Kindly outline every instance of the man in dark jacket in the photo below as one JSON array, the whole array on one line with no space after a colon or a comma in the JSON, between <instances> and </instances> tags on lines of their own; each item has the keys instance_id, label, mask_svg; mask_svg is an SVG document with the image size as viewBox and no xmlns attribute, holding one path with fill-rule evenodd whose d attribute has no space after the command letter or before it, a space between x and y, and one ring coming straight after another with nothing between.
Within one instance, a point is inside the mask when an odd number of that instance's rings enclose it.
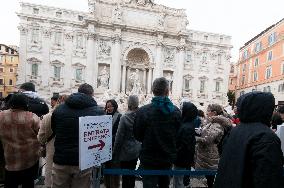
<instances>
[{"instance_id":1,"label":"man in dark jacket","mask_svg":"<svg viewBox=\"0 0 284 188\"><path fill-rule=\"evenodd\" d=\"M274 109L275 101L274 97L271 93L257 92L253 92L244 95L239 98L237 104L237 109L239 114L240 122L239 126L233 128L224 146L222 155L219 164L218 171L214 187L219 188L279 188L283 187L282 177L283 173L283 157L281 149L281 144L279 139L273 131L269 127L271 117Z\"/></svg>"},{"instance_id":2,"label":"man in dark jacket","mask_svg":"<svg viewBox=\"0 0 284 188\"><path fill-rule=\"evenodd\" d=\"M51 120L52 128L55 134L55 144L54 142L55 151L53 161L54 161L52 179L53 177L53 188L78 187L90 187L91 183L91 170L80 171L79 168L79 117L86 116L96 116L104 114L103 110L99 108L96 102L93 98L94 91L92 87L88 84L82 84L79 88L77 93L72 94L65 102L65 103L57 107L53 113Z\"/></svg>"},{"instance_id":3,"label":"man in dark jacket","mask_svg":"<svg viewBox=\"0 0 284 188\"><path fill-rule=\"evenodd\" d=\"M167 170L171 169L172 164L176 161L177 156L176 141L177 132L180 127L181 123L181 114L178 108L175 106L173 104L168 97L169 91L169 86L168 81L164 78L157 78L153 83L152 89L154 96L151 103L142 107L138 110L134 125L134 135L136 139L142 143L142 148L140 156L141 165L143 169L156 170ZM169 187L169 176L143 176L143 188L152 188L157 186L165 188L165 187Z\"/></svg>"},{"instance_id":4,"label":"man in dark jacket","mask_svg":"<svg viewBox=\"0 0 284 188\"><path fill-rule=\"evenodd\" d=\"M38 117L41 117L49 112L49 110L48 106L45 102L45 101L41 99L35 91L35 86L34 84L30 82L26 82L21 85L19 91L26 95L28 98L28 111L35 113Z\"/></svg>"}]
</instances>

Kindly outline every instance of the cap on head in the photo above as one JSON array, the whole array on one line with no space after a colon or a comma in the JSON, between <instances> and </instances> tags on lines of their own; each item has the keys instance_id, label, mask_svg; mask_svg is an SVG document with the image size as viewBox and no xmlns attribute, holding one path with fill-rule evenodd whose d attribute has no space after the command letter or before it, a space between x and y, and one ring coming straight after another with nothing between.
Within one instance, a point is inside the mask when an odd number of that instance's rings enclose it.
<instances>
[{"instance_id":1,"label":"cap on head","mask_svg":"<svg viewBox=\"0 0 284 188\"><path fill-rule=\"evenodd\" d=\"M26 91L30 91L35 92L35 85L31 82L25 82L27 83L23 83L20 87L20 89Z\"/></svg>"}]
</instances>

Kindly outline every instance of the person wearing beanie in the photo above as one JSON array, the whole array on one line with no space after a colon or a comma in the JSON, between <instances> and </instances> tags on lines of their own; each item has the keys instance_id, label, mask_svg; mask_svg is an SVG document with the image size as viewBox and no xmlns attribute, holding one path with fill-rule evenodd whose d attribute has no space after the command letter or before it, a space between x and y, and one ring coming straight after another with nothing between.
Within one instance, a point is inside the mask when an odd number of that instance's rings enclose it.
<instances>
[{"instance_id":1,"label":"person wearing beanie","mask_svg":"<svg viewBox=\"0 0 284 188\"><path fill-rule=\"evenodd\" d=\"M283 188L283 155L281 149L281 144L280 140L274 132L270 128L270 122L275 106L275 99L272 93L266 92L250 92L240 97L237 102L238 113L240 120L240 124L232 129L229 136L224 144L223 151L219 164L214 186L216 188L266 188Z\"/></svg>"},{"instance_id":2,"label":"person wearing beanie","mask_svg":"<svg viewBox=\"0 0 284 188\"><path fill-rule=\"evenodd\" d=\"M45 101L41 99L38 95L35 90L35 86L34 84L30 82L25 82L27 83L24 83L20 86L19 91L20 92L24 94L28 97L28 111L35 113L38 117L41 117L49 112L49 110L48 106Z\"/></svg>"}]
</instances>

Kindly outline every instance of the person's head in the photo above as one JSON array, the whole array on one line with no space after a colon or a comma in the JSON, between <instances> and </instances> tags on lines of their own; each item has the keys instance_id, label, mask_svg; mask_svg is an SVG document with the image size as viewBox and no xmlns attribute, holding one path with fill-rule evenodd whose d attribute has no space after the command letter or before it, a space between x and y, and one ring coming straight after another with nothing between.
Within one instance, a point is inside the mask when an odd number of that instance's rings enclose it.
<instances>
[{"instance_id":1,"label":"person's head","mask_svg":"<svg viewBox=\"0 0 284 188\"><path fill-rule=\"evenodd\" d=\"M199 109L198 112L198 116L204 118L205 116L205 115L203 111Z\"/></svg>"},{"instance_id":2,"label":"person's head","mask_svg":"<svg viewBox=\"0 0 284 188\"><path fill-rule=\"evenodd\" d=\"M223 115L223 109L220 105L216 104L209 104L207 108L207 117L217 116L219 115Z\"/></svg>"},{"instance_id":3,"label":"person's head","mask_svg":"<svg viewBox=\"0 0 284 188\"><path fill-rule=\"evenodd\" d=\"M167 79L163 77L159 78L158 78L154 80L152 87L152 91L155 97L156 96L168 96L169 94L169 84Z\"/></svg>"},{"instance_id":4,"label":"person's head","mask_svg":"<svg viewBox=\"0 0 284 188\"><path fill-rule=\"evenodd\" d=\"M27 82L25 83L24 83L20 86L19 90L23 92L26 91L30 91L35 92L35 85L31 82Z\"/></svg>"},{"instance_id":5,"label":"person's head","mask_svg":"<svg viewBox=\"0 0 284 188\"><path fill-rule=\"evenodd\" d=\"M18 94L14 94L9 101L9 106L10 104L11 109L15 109L27 111L28 109L28 100L27 96L21 93L16 93Z\"/></svg>"},{"instance_id":6,"label":"person's head","mask_svg":"<svg viewBox=\"0 0 284 188\"><path fill-rule=\"evenodd\" d=\"M268 92L251 92L241 96L237 101L237 105L238 115L241 122L242 123L253 123L260 122L268 126L270 126L271 117L273 113L275 106L275 99L272 93Z\"/></svg>"},{"instance_id":7,"label":"person's head","mask_svg":"<svg viewBox=\"0 0 284 188\"><path fill-rule=\"evenodd\" d=\"M183 121L187 121L190 122L194 120L198 115L198 110L197 108L193 103L189 102L184 102L182 106L182 117Z\"/></svg>"},{"instance_id":8,"label":"person's head","mask_svg":"<svg viewBox=\"0 0 284 188\"><path fill-rule=\"evenodd\" d=\"M51 107L53 108L57 105L58 101L58 96L52 96L51 99Z\"/></svg>"},{"instance_id":9,"label":"person's head","mask_svg":"<svg viewBox=\"0 0 284 188\"><path fill-rule=\"evenodd\" d=\"M283 121L279 112L274 112L271 119L271 124L272 128L276 129L277 127L277 125L281 125L283 122Z\"/></svg>"},{"instance_id":10,"label":"person's head","mask_svg":"<svg viewBox=\"0 0 284 188\"><path fill-rule=\"evenodd\" d=\"M113 114L117 111L118 107L118 106L117 102L113 99L109 100L106 102L105 108L105 112L108 114Z\"/></svg>"},{"instance_id":11,"label":"person's head","mask_svg":"<svg viewBox=\"0 0 284 188\"><path fill-rule=\"evenodd\" d=\"M61 104L65 102L69 96L70 95L60 95L58 101L59 104Z\"/></svg>"},{"instance_id":12,"label":"person's head","mask_svg":"<svg viewBox=\"0 0 284 188\"><path fill-rule=\"evenodd\" d=\"M81 84L78 89L79 94L80 93L83 93L87 95L92 96L94 95L94 90L92 86L86 83L82 84Z\"/></svg>"},{"instance_id":13,"label":"person's head","mask_svg":"<svg viewBox=\"0 0 284 188\"><path fill-rule=\"evenodd\" d=\"M137 95L130 95L128 99L128 110L133 111L137 109L138 109L139 103L139 99Z\"/></svg>"},{"instance_id":14,"label":"person's head","mask_svg":"<svg viewBox=\"0 0 284 188\"><path fill-rule=\"evenodd\" d=\"M280 106L278 110L279 113L282 119L283 122L284 120L284 106Z\"/></svg>"}]
</instances>

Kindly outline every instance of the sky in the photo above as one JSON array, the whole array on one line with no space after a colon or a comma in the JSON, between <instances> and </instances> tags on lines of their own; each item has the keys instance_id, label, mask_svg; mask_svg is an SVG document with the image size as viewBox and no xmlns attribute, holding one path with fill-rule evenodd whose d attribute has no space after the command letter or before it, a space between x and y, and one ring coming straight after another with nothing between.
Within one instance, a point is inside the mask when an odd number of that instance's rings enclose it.
<instances>
[{"instance_id":1,"label":"sky","mask_svg":"<svg viewBox=\"0 0 284 188\"><path fill-rule=\"evenodd\" d=\"M284 0L205 0L155 0L155 3L162 4L170 7L187 9L186 10L189 22L189 29L222 34L228 35L232 37L231 45L233 45L231 61L236 62L238 58L238 54L239 48L252 38L273 24L284 18L284 13L283 9L284 5ZM19 45L19 32L17 28L19 24L19 20L16 14L20 9L19 0L0 0L0 43L15 45ZM83 11L87 11L87 0L21 0L24 2L28 2L76 10Z\"/></svg>"}]
</instances>

